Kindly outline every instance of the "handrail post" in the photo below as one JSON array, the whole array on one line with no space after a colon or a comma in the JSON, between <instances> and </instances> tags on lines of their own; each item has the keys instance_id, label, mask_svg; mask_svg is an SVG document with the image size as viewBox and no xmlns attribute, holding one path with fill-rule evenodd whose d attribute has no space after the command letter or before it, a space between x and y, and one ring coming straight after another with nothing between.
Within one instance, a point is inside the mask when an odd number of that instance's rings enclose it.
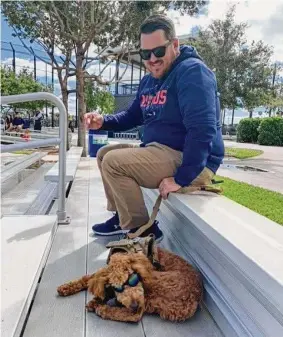
<instances>
[{"instance_id":1,"label":"handrail post","mask_svg":"<svg viewBox=\"0 0 283 337\"><path fill-rule=\"evenodd\" d=\"M22 94L18 95L2 96L1 99L1 104L7 104L23 102L32 101L43 100L47 100L53 103L59 110L59 136L60 140L59 147L59 176L58 197L59 201L57 213L57 218L58 224L70 224L70 218L66 216L65 201L66 171L66 162L67 140L67 122L68 120L66 108L61 100L53 94L45 92L38 92L36 93ZM27 142L26 146L30 148L31 144ZM13 147L12 145L8 147L11 149Z\"/></svg>"}]
</instances>

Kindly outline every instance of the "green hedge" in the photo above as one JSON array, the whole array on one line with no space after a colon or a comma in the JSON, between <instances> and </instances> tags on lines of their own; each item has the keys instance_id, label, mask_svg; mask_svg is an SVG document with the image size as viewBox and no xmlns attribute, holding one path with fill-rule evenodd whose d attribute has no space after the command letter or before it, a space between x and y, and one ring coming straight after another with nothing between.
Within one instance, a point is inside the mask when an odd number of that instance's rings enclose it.
<instances>
[{"instance_id":1,"label":"green hedge","mask_svg":"<svg viewBox=\"0 0 283 337\"><path fill-rule=\"evenodd\" d=\"M261 145L279 146L283 146L283 118L279 117L270 117L268 118L262 118L264 119L256 118L246 118L241 120L237 128L237 142L257 143Z\"/></svg>"},{"instance_id":2,"label":"green hedge","mask_svg":"<svg viewBox=\"0 0 283 337\"><path fill-rule=\"evenodd\" d=\"M259 118L244 118L246 119L241 119L237 128L237 140L238 142L247 143L256 143L258 139L259 132L258 129L262 120Z\"/></svg>"},{"instance_id":3,"label":"green hedge","mask_svg":"<svg viewBox=\"0 0 283 337\"><path fill-rule=\"evenodd\" d=\"M258 142L261 145L282 146L283 146L283 118L277 117L273 117L271 118L267 118L263 119L259 127L259 131Z\"/></svg>"}]
</instances>

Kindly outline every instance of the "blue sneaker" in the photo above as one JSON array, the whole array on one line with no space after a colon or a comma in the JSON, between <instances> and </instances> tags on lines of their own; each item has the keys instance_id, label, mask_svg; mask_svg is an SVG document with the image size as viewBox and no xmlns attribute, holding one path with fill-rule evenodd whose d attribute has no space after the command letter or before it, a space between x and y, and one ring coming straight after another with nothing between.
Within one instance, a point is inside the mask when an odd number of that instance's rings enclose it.
<instances>
[{"instance_id":1,"label":"blue sneaker","mask_svg":"<svg viewBox=\"0 0 283 337\"><path fill-rule=\"evenodd\" d=\"M156 243L157 243L161 242L164 236L163 237L163 233L160 229L158 225L159 222L156 220L155 220L152 226L143 233L142 233L140 237L145 237L151 235L149 234L154 234ZM129 231L129 233L134 233L139 228L134 228ZM124 236L127 237L127 235Z\"/></svg>"},{"instance_id":2,"label":"blue sneaker","mask_svg":"<svg viewBox=\"0 0 283 337\"><path fill-rule=\"evenodd\" d=\"M105 222L104 223L96 224L93 226L92 227L94 234L102 236L110 236L120 234L124 234L128 232L128 230L124 230L120 227L118 213L115 213L114 216Z\"/></svg>"}]
</instances>

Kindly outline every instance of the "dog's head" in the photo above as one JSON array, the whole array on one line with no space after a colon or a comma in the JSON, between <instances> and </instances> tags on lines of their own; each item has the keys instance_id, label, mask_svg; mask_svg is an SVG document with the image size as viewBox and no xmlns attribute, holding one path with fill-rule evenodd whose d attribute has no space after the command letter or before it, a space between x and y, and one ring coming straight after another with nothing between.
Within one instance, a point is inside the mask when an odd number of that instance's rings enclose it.
<instances>
[{"instance_id":1,"label":"dog's head","mask_svg":"<svg viewBox=\"0 0 283 337\"><path fill-rule=\"evenodd\" d=\"M99 298L106 304L113 306L122 306L132 310L135 313L140 312L141 314L144 312L145 304L145 290L150 285L152 273L154 269L151 263L145 255L137 253L124 253L118 252L110 256L109 264L95 273L94 277L89 280L89 290L94 296Z\"/></svg>"}]
</instances>

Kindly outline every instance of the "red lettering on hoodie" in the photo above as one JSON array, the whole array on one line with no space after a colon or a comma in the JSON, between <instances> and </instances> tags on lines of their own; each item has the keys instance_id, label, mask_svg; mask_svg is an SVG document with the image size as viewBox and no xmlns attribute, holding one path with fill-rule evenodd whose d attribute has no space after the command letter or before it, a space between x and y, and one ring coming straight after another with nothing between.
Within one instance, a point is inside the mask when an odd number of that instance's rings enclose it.
<instances>
[{"instance_id":1,"label":"red lettering on hoodie","mask_svg":"<svg viewBox=\"0 0 283 337\"><path fill-rule=\"evenodd\" d=\"M167 90L161 90L159 95L159 99L158 104L161 105L165 104L167 99Z\"/></svg>"},{"instance_id":2,"label":"red lettering on hoodie","mask_svg":"<svg viewBox=\"0 0 283 337\"><path fill-rule=\"evenodd\" d=\"M162 90L157 92L156 96L146 95L142 95L141 98L141 107L144 107L152 105L162 105L166 103L167 97L167 90Z\"/></svg>"},{"instance_id":3,"label":"red lettering on hoodie","mask_svg":"<svg viewBox=\"0 0 283 337\"><path fill-rule=\"evenodd\" d=\"M150 106L152 104L153 96L149 95L150 96L146 96L148 97L147 106Z\"/></svg>"},{"instance_id":4,"label":"red lettering on hoodie","mask_svg":"<svg viewBox=\"0 0 283 337\"><path fill-rule=\"evenodd\" d=\"M146 98L148 98L144 95L142 95L141 98L142 98L141 107L145 107L146 105Z\"/></svg>"},{"instance_id":5,"label":"red lettering on hoodie","mask_svg":"<svg viewBox=\"0 0 283 337\"><path fill-rule=\"evenodd\" d=\"M154 98L153 97L152 103L155 104L159 104L159 98L160 92L159 90Z\"/></svg>"}]
</instances>

